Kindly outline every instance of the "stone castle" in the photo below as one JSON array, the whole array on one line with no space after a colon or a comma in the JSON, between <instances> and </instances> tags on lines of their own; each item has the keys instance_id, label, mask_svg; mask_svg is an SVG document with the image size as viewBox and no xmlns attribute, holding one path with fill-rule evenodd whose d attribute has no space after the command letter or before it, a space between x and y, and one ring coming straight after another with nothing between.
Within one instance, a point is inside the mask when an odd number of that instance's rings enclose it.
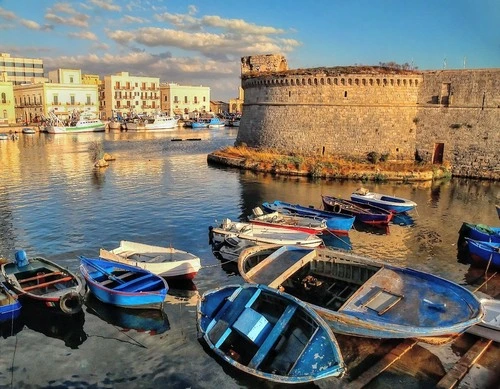
<instances>
[{"instance_id":1,"label":"stone castle","mask_svg":"<svg viewBox=\"0 0 500 389\"><path fill-rule=\"evenodd\" d=\"M333 155L364 158L371 152L386 156L390 160L415 160L450 165L454 176L500 180L500 164L498 152L500 148L500 69L443 70L423 71L361 66L288 70L286 58L281 55L260 55L241 58L241 75L244 94L244 108L236 143L256 147L266 147L288 152L294 151L306 154Z\"/></svg>"}]
</instances>

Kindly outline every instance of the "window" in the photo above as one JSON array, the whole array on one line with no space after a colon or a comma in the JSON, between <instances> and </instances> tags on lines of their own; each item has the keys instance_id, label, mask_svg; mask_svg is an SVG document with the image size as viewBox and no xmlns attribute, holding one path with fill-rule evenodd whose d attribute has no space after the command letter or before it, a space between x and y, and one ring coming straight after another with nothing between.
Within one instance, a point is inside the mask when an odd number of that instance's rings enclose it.
<instances>
[{"instance_id":1,"label":"window","mask_svg":"<svg viewBox=\"0 0 500 389\"><path fill-rule=\"evenodd\" d=\"M74 79L73 76L70 76L69 82L72 83L74 83Z\"/></svg>"},{"instance_id":2,"label":"window","mask_svg":"<svg viewBox=\"0 0 500 389\"><path fill-rule=\"evenodd\" d=\"M174 96L174 103L178 103L178 101L179 103L178 96Z\"/></svg>"},{"instance_id":3,"label":"window","mask_svg":"<svg viewBox=\"0 0 500 389\"><path fill-rule=\"evenodd\" d=\"M184 98L184 103L187 104L188 102L188 98L186 95Z\"/></svg>"},{"instance_id":4,"label":"window","mask_svg":"<svg viewBox=\"0 0 500 389\"><path fill-rule=\"evenodd\" d=\"M56 94L54 94L53 97L53 103L54 105L58 105L59 103L58 99L58 95Z\"/></svg>"},{"instance_id":5,"label":"window","mask_svg":"<svg viewBox=\"0 0 500 389\"><path fill-rule=\"evenodd\" d=\"M203 102L206 102L206 97L204 95L203 100Z\"/></svg>"},{"instance_id":6,"label":"window","mask_svg":"<svg viewBox=\"0 0 500 389\"><path fill-rule=\"evenodd\" d=\"M70 95L70 103L71 105L75 105L75 97L74 95Z\"/></svg>"},{"instance_id":7,"label":"window","mask_svg":"<svg viewBox=\"0 0 500 389\"><path fill-rule=\"evenodd\" d=\"M6 95L7 94L3 93L1 95L1 102L4 104L6 104Z\"/></svg>"},{"instance_id":8,"label":"window","mask_svg":"<svg viewBox=\"0 0 500 389\"><path fill-rule=\"evenodd\" d=\"M167 102L168 102L168 96L164 96L164 101Z\"/></svg>"},{"instance_id":9,"label":"window","mask_svg":"<svg viewBox=\"0 0 500 389\"><path fill-rule=\"evenodd\" d=\"M91 97L92 96L88 95L86 97L86 103L87 105L91 105Z\"/></svg>"}]
</instances>

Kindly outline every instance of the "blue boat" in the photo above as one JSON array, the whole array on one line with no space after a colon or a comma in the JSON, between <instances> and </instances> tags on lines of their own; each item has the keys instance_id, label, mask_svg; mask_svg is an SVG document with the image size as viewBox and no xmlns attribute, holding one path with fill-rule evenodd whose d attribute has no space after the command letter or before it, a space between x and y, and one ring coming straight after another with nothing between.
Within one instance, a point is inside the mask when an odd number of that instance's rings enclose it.
<instances>
[{"instance_id":1,"label":"blue boat","mask_svg":"<svg viewBox=\"0 0 500 389\"><path fill-rule=\"evenodd\" d=\"M494 267L500 270L500 243L478 241L470 239L466 239L470 256L474 260L478 263L483 265L489 268Z\"/></svg>"},{"instance_id":2,"label":"blue boat","mask_svg":"<svg viewBox=\"0 0 500 389\"><path fill-rule=\"evenodd\" d=\"M326 320L335 332L355 336L377 338L417 338L427 342L445 341L481 321L484 313L481 303L473 293L458 284L428 273L408 268L395 266L346 252L321 248L313 249L295 246L266 245L248 248L239 256L238 269L245 282L261 283L284 291L307 303Z\"/></svg>"},{"instance_id":3,"label":"blue boat","mask_svg":"<svg viewBox=\"0 0 500 389\"><path fill-rule=\"evenodd\" d=\"M218 117L215 117L211 118L208 124L208 127L211 128L221 128L225 126L225 122L219 118Z\"/></svg>"},{"instance_id":4,"label":"blue boat","mask_svg":"<svg viewBox=\"0 0 500 389\"><path fill-rule=\"evenodd\" d=\"M500 227L494 227L482 224L475 224L464 222L461 227L459 234L464 238L469 238L473 240L487 242L500 243Z\"/></svg>"},{"instance_id":5,"label":"blue boat","mask_svg":"<svg viewBox=\"0 0 500 389\"><path fill-rule=\"evenodd\" d=\"M99 300L105 303L126 308L157 309L162 309L168 290L168 284L163 278L143 269L133 266L97 258L93 259L80 256L80 271L85 279L90 292L94 294Z\"/></svg>"},{"instance_id":6,"label":"blue boat","mask_svg":"<svg viewBox=\"0 0 500 389\"><path fill-rule=\"evenodd\" d=\"M328 230L333 233L340 234L347 234L354 224L355 218L354 216L341 214L339 213L326 211L301 205L288 203L283 201L275 200L273 203L265 202L261 206L268 212L277 212L289 215L296 215L325 219Z\"/></svg>"},{"instance_id":7,"label":"blue boat","mask_svg":"<svg viewBox=\"0 0 500 389\"><path fill-rule=\"evenodd\" d=\"M199 119L197 120L192 122L191 125L192 129L208 128L209 122L208 120L203 119Z\"/></svg>"},{"instance_id":8,"label":"blue boat","mask_svg":"<svg viewBox=\"0 0 500 389\"><path fill-rule=\"evenodd\" d=\"M321 317L301 301L289 295L263 285L244 284L239 286L229 286L205 292L197 306L197 319L198 328L204 340L215 354L234 367L253 376L280 383L304 383L328 377L339 377L344 373L345 367L336 339L328 325Z\"/></svg>"},{"instance_id":9,"label":"blue boat","mask_svg":"<svg viewBox=\"0 0 500 389\"><path fill-rule=\"evenodd\" d=\"M4 284L2 276L0 274L0 323L14 320L20 315L21 311L21 305L16 296L14 292L13 292Z\"/></svg>"},{"instance_id":10,"label":"blue boat","mask_svg":"<svg viewBox=\"0 0 500 389\"><path fill-rule=\"evenodd\" d=\"M385 209L365 203L345 199L338 197L322 195L322 200L325 210L336 212L347 215L354 216L358 222L365 223L365 224L381 226L382 225L388 225L392 219L393 213Z\"/></svg>"},{"instance_id":11,"label":"blue boat","mask_svg":"<svg viewBox=\"0 0 500 389\"><path fill-rule=\"evenodd\" d=\"M368 204L385 209L393 213L397 213L408 212L416 208L417 204L411 200L399 197L393 196L372 192L371 192L364 188L360 188L351 194L351 200L356 202Z\"/></svg>"}]
</instances>

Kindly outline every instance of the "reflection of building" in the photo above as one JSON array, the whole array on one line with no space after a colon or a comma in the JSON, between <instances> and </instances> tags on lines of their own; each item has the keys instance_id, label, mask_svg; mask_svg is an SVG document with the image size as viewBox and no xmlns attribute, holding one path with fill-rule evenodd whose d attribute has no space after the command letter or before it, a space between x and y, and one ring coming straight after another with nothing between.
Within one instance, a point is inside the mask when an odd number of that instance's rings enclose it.
<instances>
[{"instance_id":1,"label":"reflection of building","mask_svg":"<svg viewBox=\"0 0 500 389\"><path fill-rule=\"evenodd\" d=\"M235 114L242 113L243 109L244 97L244 92L240 85L239 90L239 95L237 98L229 100L229 113L233 113Z\"/></svg>"},{"instance_id":2,"label":"reflection of building","mask_svg":"<svg viewBox=\"0 0 500 389\"><path fill-rule=\"evenodd\" d=\"M201 114L210 110L210 88L201 86L184 86L173 83L168 83L160 85L161 95L161 109L169 115L186 115L192 112L197 112Z\"/></svg>"},{"instance_id":3,"label":"reflection of building","mask_svg":"<svg viewBox=\"0 0 500 389\"><path fill-rule=\"evenodd\" d=\"M13 101L14 101L13 87L12 82L8 82L2 79L2 75L0 73L0 126L7 126L8 124L15 123L15 114Z\"/></svg>"},{"instance_id":4,"label":"reflection of building","mask_svg":"<svg viewBox=\"0 0 500 389\"><path fill-rule=\"evenodd\" d=\"M215 113L218 114L226 113L229 112L229 107L228 103L221 101L210 101L210 110Z\"/></svg>"},{"instance_id":5,"label":"reflection of building","mask_svg":"<svg viewBox=\"0 0 500 389\"><path fill-rule=\"evenodd\" d=\"M27 83L36 83L45 81L43 66L43 59L38 59L11 57L10 54L4 53L0 53L0 75L5 73L6 81L10 81L15 85L19 85Z\"/></svg>"},{"instance_id":6,"label":"reflection of building","mask_svg":"<svg viewBox=\"0 0 500 389\"><path fill-rule=\"evenodd\" d=\"M81 70L73 69L57 69L49 73L49 82L33 84L27 84L14 86L14 94L15 114L18 119L24 122L36 122L43 116L47 116L50 111L54 111L54 113L64 119L68 118L73 111L89 111L97 115L98 99L97 85L86 85L82 84Z\"/></svg>"},{"instance_id":7,"label":"reflection of building","mask_svg":"<svg viewBox=\"0 0 500 389\"><path fill-rule=\"evenodd\" d=\"M104 82L99 89L101 118L107 118L112 117L114 112L122 114L127 114L131 112L138 113L153 114L160 109L160 98L159 77L130 76L128 72L121 72L114 75L104 76Z\"/></svg>"}]
</instances>

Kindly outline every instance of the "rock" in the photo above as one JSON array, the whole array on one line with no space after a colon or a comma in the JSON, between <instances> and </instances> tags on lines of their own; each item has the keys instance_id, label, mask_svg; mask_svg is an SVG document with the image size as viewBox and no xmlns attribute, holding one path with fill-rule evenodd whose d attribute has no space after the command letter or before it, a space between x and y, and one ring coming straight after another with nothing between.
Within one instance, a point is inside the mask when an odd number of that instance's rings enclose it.
<instances>
[{"instance_id":1,"label":"rock","mask_svg":"<svg viewBox=\"0 0 500 389\"><path fill-rule=\"evenodd\" d=\"M103 160L106 161L115 161L113 160L117 159L108 153L104 153Z\"/></svg>"},{"instance_id":2,"label":"rock","mask_svg":"<svg viewBox=\"0 0 500 389\"><path fill-rule=\"evenodd\" d=\"M101 159L96 162L95 161L94 167L99 168L105 167L109 166L109 163L103 158Z\"/></svg>"}]
</instances>

